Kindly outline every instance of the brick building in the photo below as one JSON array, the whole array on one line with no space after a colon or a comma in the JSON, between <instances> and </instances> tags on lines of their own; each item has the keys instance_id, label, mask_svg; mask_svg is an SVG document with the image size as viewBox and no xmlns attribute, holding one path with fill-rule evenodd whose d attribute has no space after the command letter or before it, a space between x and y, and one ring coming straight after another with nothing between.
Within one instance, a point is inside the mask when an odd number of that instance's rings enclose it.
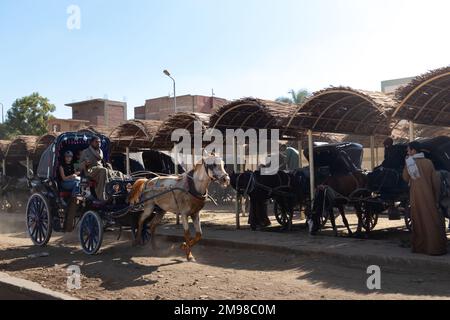
<instances>
[{"instance_id":1,"label":"brick building","mask_svg":"<svg viewBox=\"0 0 450 320\"><path fill-rule=\"evenodd\" d=\"M89 121L85 120L60 119L50 119L49 121L48 119L48 124L47 128L49 133L53 133L72 132L77 131L88 126L89 126Z\"/></svg>"},{"instance_id":2,"label":"brick building","mask_svg":"<svg viewBox=\"0 0 450 320\"><path fill-rule=\"evenodd\" d=\"M104 99L94 99L91 100L67 104L65 105L72 108L72 119L77 120L85 120L89 122L89 125L95 126L114 127L119 125L127 120L127 105L125 102L121 102Z\"/></svg>"},{"instance_id":3,"label":"brick building","mask_svg":"<svg viewBox=\"0 0 450 320\"><path fill-rule=\"evenodd\" d=\"M174 98L168 96L147 100L144 106L135 107L135 119L146 120L165 120L170 115L174 113ZM212 113L213 109L223 106L228 102L226 99L216 97L195 95L185 95L183 96L177 96L177 112L185 112Z\"/></svg>"}]
</instances>

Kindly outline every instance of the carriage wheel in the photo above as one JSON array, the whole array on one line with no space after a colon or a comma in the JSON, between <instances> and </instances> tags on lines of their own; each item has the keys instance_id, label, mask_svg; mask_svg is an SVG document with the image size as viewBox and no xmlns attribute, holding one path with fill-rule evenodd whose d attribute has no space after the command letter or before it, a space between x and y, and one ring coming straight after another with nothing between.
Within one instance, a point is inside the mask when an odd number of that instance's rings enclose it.
<instances>
[{"instance_id":1,"label":"carriage wheel","mask_svg":"<svg viewBox=\"0 0 450 320\"><path fill-rule=\"evenodd\" d=\"M46 198L41 194L38 193L31 196L28 202L26 212L26 216L27 230L28 234L33 242L37 246L45 246L49 241L52 235L51 214L48 202Z\"/></svg>"},{"instance_id":2,"label":"carriage wheel","mask_svg":"<svg viewBox=\"0 0 450 320\"><path fill-rule=\"evenodd\" d=\"M79 235L79 239L83 250L86 254L91 255L95 255L100 248L103 240L103 223L100 217L97 212L91 211L87 211L83 216L80 223Z\"/></svg>"},{"instance_id":3,"label":"carriage wheel","mask_svg":"<svg viewBox=\"0 0 450 320\"><path fill-rule=\"evenodd\" d=\"M375 212L371 212L367 210L364 210L362 214L362 222L363 228L367 231L365 232L370 232L374 230L377 224L378 224L379 214Z\"/></svg>"},{"instance_id":4,"label":"carriage wheel","mask_svg":"<svg viewBox=\"0 0 450 320\"><path fill-rule=\"evenodd\" d=\"M282 206L275 202L274 211L276 219L279 224L285 228L291 229L292 228L293 218L293 212L288 212L288 210Z\"/></svg>"},{"instance_id":5,"label":"carriage wheel","mask_svg":"<svg viewBox=\"0 0 450 320\"><path fill-rule=\"evenodd\" d=\"M147 218L149 219L146 219L143 225L142 233L141 238L143 246L144 245L148 244L151 239L151 235L150 226L151 218ZM133 240L135 240L137 235L137 230L138 228L137 223L138 222L134 223L131 229L132 237Z\"/></svg>"}]
</instances>

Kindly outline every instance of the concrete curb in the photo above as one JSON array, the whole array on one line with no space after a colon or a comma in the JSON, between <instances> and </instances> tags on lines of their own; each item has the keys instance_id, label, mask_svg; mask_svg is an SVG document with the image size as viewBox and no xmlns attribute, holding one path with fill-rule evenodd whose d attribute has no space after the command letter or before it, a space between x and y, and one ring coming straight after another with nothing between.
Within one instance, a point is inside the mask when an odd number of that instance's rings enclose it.
<instances>
[{"instance_id":1,"label":"concrete curb","mask_svg":"<svg viewBox=\"0 0 450 320\"><path fill-rule=\"evenodd\" d=\"M233 249L256 250L274 253L279 253L291 255L308 256L313 256L328 259L348 265L363 264L368 266L373 265L381 266L387 268L391 267L412 268L419 268L423 270L428 270L432 269L436 271L443 271L448 272L450 269L450 264L442 261L432 261L421 259L399 257L386 255L386 256L371 254L357 254L338 252L330 250L304 247L298 248L290 248L281 246L253 243L249 243L232 240L212 239L207 237L202 239L200 244L210 246ZM170 234L165 234L161 230L158 236L166 239L167 241L180 243L184 241L184 237Z\"/></svg>"},{"instance_id":2,"label":"concrete curb","mask_svg":"<svg viewBox=\"0 0 450 320\"><path fill-rule=\"evenodd\" d=\"M75 298L61 293L60 293L44 288L40 285L36 283L26 280L10 276L8 274L0 272L0 300L79 300Z\"/></svg>"}]
</instances>

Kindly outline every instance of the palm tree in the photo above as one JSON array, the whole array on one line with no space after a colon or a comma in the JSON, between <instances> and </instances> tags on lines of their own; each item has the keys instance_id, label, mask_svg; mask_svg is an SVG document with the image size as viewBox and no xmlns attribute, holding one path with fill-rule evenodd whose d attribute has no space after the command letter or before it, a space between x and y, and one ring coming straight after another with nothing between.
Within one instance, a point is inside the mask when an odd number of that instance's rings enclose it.
<instances>
[{"instance_id":1,"label":"palm tree","mask_svg":"<svg viewBox=\"0 0 450 320\"><path fill-rule=\"evenodd\" d=\"M278 102L287 103L301 104L306 101L306 100L310 95L310 94L307 89L303 89L296 91L293 88L290 92L289 90L290 97L281 97L275 100Z\"/></svg>"}]
</instances>

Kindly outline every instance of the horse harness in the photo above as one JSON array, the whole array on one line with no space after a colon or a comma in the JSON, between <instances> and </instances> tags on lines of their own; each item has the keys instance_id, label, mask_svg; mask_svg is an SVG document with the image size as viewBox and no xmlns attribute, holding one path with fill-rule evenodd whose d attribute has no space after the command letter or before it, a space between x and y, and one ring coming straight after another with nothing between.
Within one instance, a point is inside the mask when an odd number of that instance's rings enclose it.
<instances>
[{"instance_id":1,"label":"horse harness","mask_svg":"<svg viewBox=\"0 0 450 320\"><path fill-rule=\"evenodd\" d=\"M249 180L245 188L246 189L239 189L239 181L243 174L239 174L237 177L236 186L238 193L245 197L252 193L257 188L262 190L268 192L270 198L275 195L286 197L292 197L292 194L280 190L291 187L291 177L286 174L288 181L287 185L282 185L283 182L280 176L280 173L276 173L280 184L278 187L274 188L269 187L263 184L258 182L255 177L255 173L253 171L250 176Z\"/></svg>"}]
</instances>

